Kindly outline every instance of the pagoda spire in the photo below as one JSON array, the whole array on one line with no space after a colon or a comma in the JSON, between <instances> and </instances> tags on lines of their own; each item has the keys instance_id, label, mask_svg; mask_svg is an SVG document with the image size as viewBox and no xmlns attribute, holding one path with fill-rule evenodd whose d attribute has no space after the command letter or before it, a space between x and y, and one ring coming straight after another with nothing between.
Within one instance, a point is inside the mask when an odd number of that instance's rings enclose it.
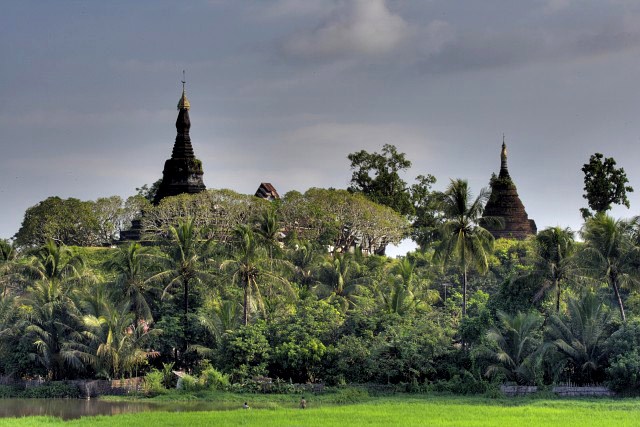
<instances>
[{"instance_id":1,"label":"pagoda spire","mask_svg":"<svg viewBox=\"0 0 640 427\"><path fill-rule=\"evenodd\" d=\"M162 198L185 193L193 194L206 190L202 177L203 175L202 164L195 156L189 133L191 125L189 116L190 104L186 96L184 73L183 70L182 89L182 94L177 106L178 108L178 116L175 124L177 132L172 152L171 158L165 162L162 182L154 200L154 204L158 204Z\"/></svg>"},{"instance_id":2,"label":"pagoda spire","mask_svg":"<svg viewBox=\"0 0 640 427\"><path fill-rule=\"evenodd\" d=\"M182 95L177 106L178 111L179 110L189 110L190 108L190 104L186 96L185 84L186 84L185 74L185 70L183 70L182 89Z\"/></svg>"},{"instance_id":3,"label":"pagoda spire","mask_svg":"<svg viewBox=\"0 0 640 427\"><path fill-rule=\"evenodd\" d=\"M501 166L499 174L500 179L501 178L510 178L509 171L508 173L507 158L507 149L505 141L505 137L503 133L503 137L501 153Z\"/></svg>"}]
</instances>

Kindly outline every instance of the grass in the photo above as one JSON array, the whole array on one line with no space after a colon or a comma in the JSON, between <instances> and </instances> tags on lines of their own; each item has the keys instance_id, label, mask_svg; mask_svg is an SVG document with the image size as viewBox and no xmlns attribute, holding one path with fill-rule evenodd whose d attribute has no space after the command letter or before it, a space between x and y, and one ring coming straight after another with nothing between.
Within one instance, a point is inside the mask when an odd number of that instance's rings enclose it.
<instances>
[{"instance_id":1,"label":"grass","mask_svg":"<svg viewBox=\"0 0 640 427\"><path fill-rule=\"evenodd\" d=\"M229 401L248 400L253 409L243 411L238 404L238 410L201 412L155 412L83 418L66 422L51 417L31 417L19 419L0 419L0 425L23 426L155 426L225 426L230 425L253 426L378 426L398 425L411 426L469 426L473 427L494 426L588 426L611 427L637 426L640 418L640 401L633 399L533 399L527 398L505 399L493 399L474 397L401 395L390 397L369 398L359 403L340 405L333 404L325 398L317 400L316 396L308 396L309 407L305 410L297 409L295 396L238 396L227 396Z\"/></svg>"}]
</instances>

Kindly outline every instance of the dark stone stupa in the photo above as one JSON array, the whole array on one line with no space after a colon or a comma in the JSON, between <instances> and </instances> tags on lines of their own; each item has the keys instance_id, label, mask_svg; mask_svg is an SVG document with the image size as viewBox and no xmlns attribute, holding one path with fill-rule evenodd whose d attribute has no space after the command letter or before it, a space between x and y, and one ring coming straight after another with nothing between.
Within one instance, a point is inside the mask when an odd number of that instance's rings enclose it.
<instances>
[{"instance_id":1,"label":"dark stone stupa","mask_svg":"<svg viewBox=\"0 0 640 427\"><path fill-rule=\"evenodd\" d=\"M203 180L202 162L195 157L189 133L191 125L189 115L190 104L186 96L185 89L183 80L183 91L177 107L179 112L176 122L177 134L174 145L171 158L166 161L164 166L162 182L154 199L154 204L157 205L163 198L177 195L185 193L194 194L206 190Z\"/></svg>"},{"instance_id":2,"label":"dark stone stupa","mask_svg":"<svg viewBox=\"0 0 640 427\"><path fill-rule=\"evenodd\" d=\"M516 187L509 174L507 166L507 154L506 145L503 140L501 155L501 168L498 176L493 175L490 183L491 191L491 195L485 207L483 214L483 218L488 217L498 217L503 219L503 228L496 224L492 224L487 221L483 221L483 227L487 229L496 238L501 238L524 239L537 233L537 228L534 220L529 219L523 204L518 195Z\"/></svg>"}]
</instances>

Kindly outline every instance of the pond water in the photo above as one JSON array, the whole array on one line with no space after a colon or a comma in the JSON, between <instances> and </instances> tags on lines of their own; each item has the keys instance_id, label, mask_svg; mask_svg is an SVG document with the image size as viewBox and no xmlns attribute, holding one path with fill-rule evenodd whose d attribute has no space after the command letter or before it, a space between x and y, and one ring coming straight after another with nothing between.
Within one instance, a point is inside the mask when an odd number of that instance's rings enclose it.
<instances>
[{"instance_id":1,"label":"pond water","mask_svg":"<svg viewBox=\"0 0 640 427\"><path fill-rule=\"evenodd\" d=\"M229 403L202 402L110 402L97 399L86 400L82 399L22 399L12 398L10 399L0 399L0 417L50 416L58 417L67 420L85 416L110 415L151 411L160 411L177 412L222 410L239 409L237 405Z\"/></svg>"}]
</instances>

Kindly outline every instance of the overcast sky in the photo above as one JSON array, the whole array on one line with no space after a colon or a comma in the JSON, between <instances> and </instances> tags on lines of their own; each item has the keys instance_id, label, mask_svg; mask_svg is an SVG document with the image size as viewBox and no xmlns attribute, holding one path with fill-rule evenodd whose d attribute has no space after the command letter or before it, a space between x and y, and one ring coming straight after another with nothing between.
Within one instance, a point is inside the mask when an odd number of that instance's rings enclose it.
<instances>
[{"instance_id":1,"label":"overcast sky","mask_svg":"<svg viewBox=\"0 0 640 427\"><path fill-rule=\"evenodd\" d=\"M191 136L196 155L203 160L206 186L253 194L261 182L270 182L282 193L314 187L347 188L351 173L346 155L357 150L379 151L384 143L393 144L414 163L405 178L410 184L418 174L435 174L438 189L444 189L452 178L467 178L476 194L499 168L502 133L506 134L510 171L528 213L540 229L556 225L580 229L579 208L585 206L581 167L595 151L616 159L638 192L630 194L631 209L617 208L612 213L619 218L640 214L640 2L633 0L467 0L353 0L65 1L4 1L0 19L0 237L10 237L18 230L26 209L49 196L74 197L86 200L111 195L130 196L137 187L157 181L172 149L183 68L187 74L187 94L191 104Z\"/></svg>"}]
</instances>

